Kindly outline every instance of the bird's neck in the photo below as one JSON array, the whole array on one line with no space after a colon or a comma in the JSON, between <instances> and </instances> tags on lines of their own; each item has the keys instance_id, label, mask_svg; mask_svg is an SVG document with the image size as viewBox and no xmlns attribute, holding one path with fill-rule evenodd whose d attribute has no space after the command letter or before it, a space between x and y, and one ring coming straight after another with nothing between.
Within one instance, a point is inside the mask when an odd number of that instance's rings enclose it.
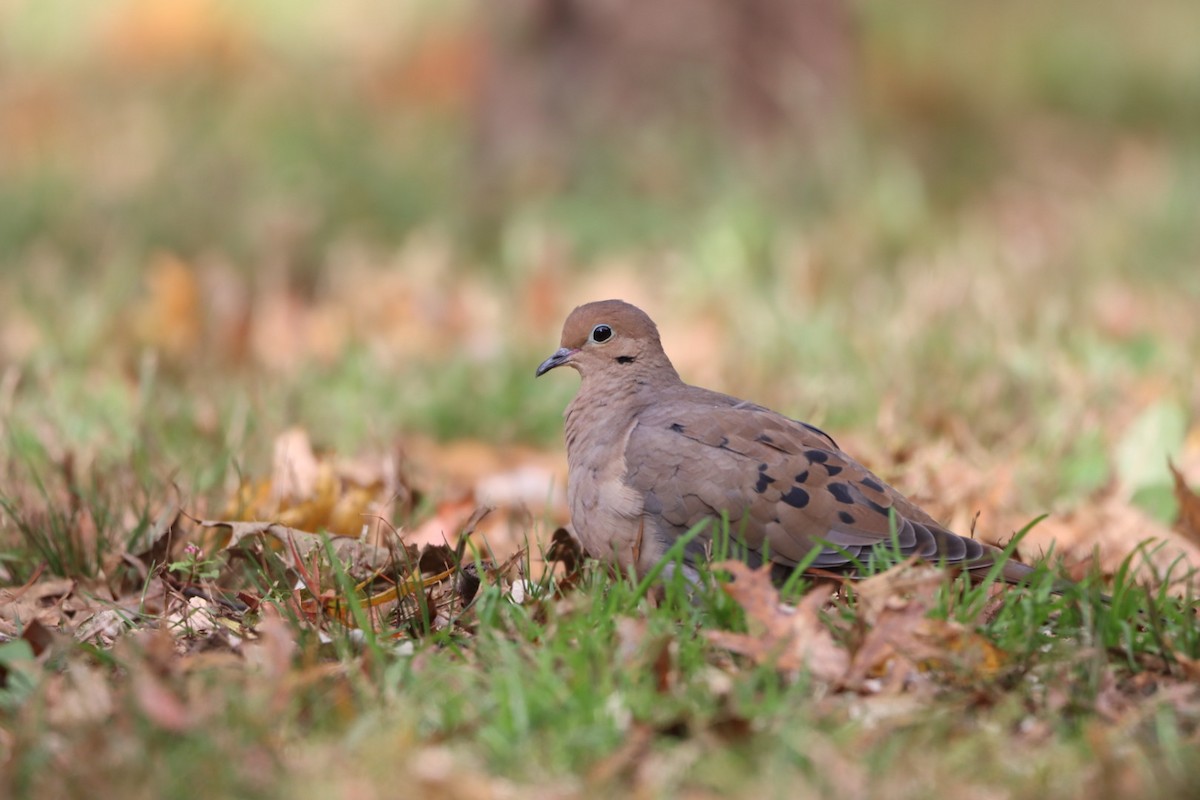
<instances>
[{"instance_id":1,"label":"bird's neck","mask_svg":"<svg viewBox=\"0 0 1200 800\"><path fill-rule=\"evenodd\" d=\"M599 438L616 436L629 425L640 412L652 404L663 391L683 383L671 364L667 362L649 369L650 365L630 364L618 372L610 371L600 375L586 375L582 377L579 391L564 413L568 452Z\"/></svg>"}]
</instances>

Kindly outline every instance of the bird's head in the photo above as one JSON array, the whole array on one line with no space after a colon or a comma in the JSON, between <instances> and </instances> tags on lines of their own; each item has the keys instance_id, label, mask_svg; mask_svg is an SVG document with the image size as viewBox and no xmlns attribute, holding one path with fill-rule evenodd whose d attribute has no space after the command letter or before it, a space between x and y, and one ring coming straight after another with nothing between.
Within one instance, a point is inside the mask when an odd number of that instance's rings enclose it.
<instances>
[{"instance_id":1,"label":"bird's head","mask_svg":"<svg viewBox=\"0 0 1200 800\"><path fill-rule=\"evenodd\" d=\"M595 374L623 375L663 369L673 377L675 372L663 350L656 325L645 312L622 300L607 300L589 303L575 308L565 321L559 349L539 365L535 375L540 376L557 367L570 365L584 377Z\"/></svg>"}]
</instances>

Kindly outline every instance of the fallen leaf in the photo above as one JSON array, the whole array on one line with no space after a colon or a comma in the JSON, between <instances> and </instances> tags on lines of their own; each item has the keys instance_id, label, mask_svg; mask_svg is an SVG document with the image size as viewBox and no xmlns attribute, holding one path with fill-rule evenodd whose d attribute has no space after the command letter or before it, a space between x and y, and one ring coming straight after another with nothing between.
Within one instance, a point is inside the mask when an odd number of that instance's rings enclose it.
<instances>
[{"instance_id":1,"label":"fallen leaf","mask_svg":"<svg viewBox=\"0 0 1200 800\"><path fill-rule=\"evenodd\" d=\"M1111 667L1105 668L1101 676L1101 685L1094 701L1094 709L1102 717L1112 723L1119 723L1131 712L1135 709L1137 704L1121 689Z\"/></svg>"},{"instance_id":2,"label":"fallen leaf","mask_svg":"<svg viewBox=\"0 0 1200 800\"><path fill-rule=\"evenodd\" d=\"M818 586L807 593L795 608L780 604L778 592L771 580L769 566L754 570L739 561L726 561L714 565L714 569L731 573L733 580L722 584L722 589L744 609L750 630L749 634L721 631L706 631L707 638L715 645L749 657L757 664L774 664L778 669L789 672L805 669L817 680L836 681L845 674L849 661L846 652L836 644L830 631L819 618L819 613L834 591L832 586Z\"/></svg>"},{"instance_id":3,"label":"fallen leaf","mask_svg":"<svg viewBox=\"0 0 1200 800\"><path fill-rule=\"evenodd\" d=\"M230 520L268 520L300 530L324 530L334 535L359 538L365 527L375 539L383 539L392 532L388 523L398 508L408 509L412 501L412 493L398 471L395 454L372 459L340 459L324 457L316 452L306 431L293 427L279 435L275 440L272 473L268 480L245 480L226 504L223 515Z\"/></svg>"},{"instance_id":4,"label":"fallen leaf","mask_svg":"<svg viewBox=\"0 0 1200 800\"><path fill-rule=\"evenodd\" d=\"M182 700L170 690L166 686L160 679L148 672L141 672L134 680L134 694L138 707L153 724L165 730L173 732L182 732L191 728L195 722L193 716Z\"/></svg>"},{"instance_id":5,"label":"fallen leaf","mask_svg":"<svg viewBox=\"0 0 1200 800\"><path fill-rule=\"evenodd\" d=\"M477 509L474 500L469 497L440 503L434 515L416 528L404 531L402 535L405 543L411 546L448 545L452 547L457 544L460 531L466 528Z\"/></svg>"},{"instance_id":6,"label":"fallen leaf","mask_svg":"<svg viewBox=\"0 0 1200 800\"><path fill-rule=\"evenodd\" d=\"M273 497L280 503L292 503L314 497L320 476L320 463L316 456L307 432L300 428L292 428L275 437L271 484Z\"/></svg>"},{"instance_id":7,"label":"fallen leaf","mask_svg":"<svg viewBox=\"0 0 1200 800\"><path fill-rule=\"evenodd\" d=\"M1108 492L1067 513L1052 516L1031 530L1023 543L1035 552L1039 549L1080 554L1095 553L1097 564L1103 575L1113 575L1131 554L1135 554L1130 565L1133 577L1140 581L1179 583L1181 592L1187 582L1196 586L1200 578L1190 567L1200 566L1200 544L1192 541L1133 505L1117 492Z\"/></svg>"},{"instance_id":8,"label":"fallen leaf","mask_svg":"<svg viewBox=\"0 0 1200 800\"><path fill-rule=\"evenodd\" d=\"M165 615L163 622L167 629L177 634L193 638L201 637L213 631L217 624L216 613L211 602L201 597L188 597L184 603L178 603L172 612Z\"/></svg>"},{"instance_id":9,"label":"fallen leaf","mask_svg":"<svg viewBox=\"0 0 1200 800\"><path fill-rule=\"evenodd\" d=\"M483 477L476 482L474 489L475 496L480 502L496 505L525 505L536 509L565 507L564 485L555 471L545 465L530 463L505 471Z\"/></svg>"},{"instance_id":10,"label":"fallen leaf","mask_svg":"<svg viewBox=\"0 0 1200 800\"><path fill-rule=\"evenodd\" d=\"M241 59L247 44L245 33L236 25L237 17L228 13L221 4L212 0L182 0L165 4L146 0L127 0L111 7L101 40L103 54L113 63L143 75L147 71L205 63L231 66Z\"/></svg>"},{"instance_id":11,"label":"fallen leaf","mask_svg":"<svg viewBox=\"0 0 1200 800\"><path fill-rule=\"evenodd\" d=\"M72 579L64 578L32 581L20 587L0 589L0 623L11 623L11 630L14 636L18 627L35 620L50 628L57 628L62 621L61 604L74 593L76 582Z\"/></svg>"},{"instance_id":12,"label":"fallen leaf","mask_svg":"<svg viewBox=\"0 0 1200 800\"><path fill-rule=\"evenodd\" d=\"M1183 475L1172 462L1168 460L1168 466L1173 477L1175 497L1179 507L1178 530L1194 544L1200 545L1200 495L1189 487Z\"/></svg>"},{"instance_id":13,"label":"fallen leaf","mask_svg":"<svg viewBox=\"0 0 1200 800\"><path fill-rule=\"evenodd\" d=\"M556 580L555 584L557 593L561 595L569 591L575 587L583 574L584 555L582 547L567 529L561 527L556 529L552 535L550 544L545 553L544 559L548 565L557 563L562 565L562 574Z\"/></svg>"},{"instance_id":14,"label":"fallen leaf","mask_svg":"<svg viewBox=\"0 0 1200 800\"><path fill-rule=\"evenodd\" d=\"M174 255L164 253L154 256L147 268L146 279L148 298L139 310L137 317L137 329L142 340L172 360L180 361L196 351L200 342L202 329L200 289L194 268Z\"/></svg>"},{"instance_id":15,"label":"fallen leaf","mask_svg":"<svg viewBox=\"0 0 1200 800\"><path fill-rule=\"evenodd\" d=\"M391 548L381 547L345 537L329 537L269 522L253 522L204 520L199 523L202 527L229 531L229 537L221 549L232 549L242 546L247 539L257 537L277 552L286 565L294 568L297 564L297 557L304 559L324 549L326 539L335 556L347 564L347 572L356 579L362 579L393 563L415 563L419 553L415 547L406 547L403 553Z\"/></svg>"},{"instance_id":16,"label":"fallen leaf","mask_svg":"<svg viewBox=\"0 0 1200 800\"><path fill-rule=\"evenodd\" d=\"M39 656L53 645L56 638L54 632L34 618L26 626L20 637L28 642L35 657Z\"/></svg>"},{"instance_id":17,"label":"fallen leaf","mask_svg":"<svg viewBox=\"0 0 1200 800\"><path fill-rule=\"evenodd\" d=\"M946 572L935 567L909 560L854 585L858 623L866 630L854 651L846 681L848 686L863 692L869 688L868 680L881 679L880 691L901 691L916 678L932 672L942 673L942 681L968 675L974 680L997 673L1006 662L1006 654L984 637L961 623L927 617L937 592L947 579Z\"/></svg>"},{"instance_id":18,"label":"fallen leaf","mask_svg":"<svg viewBox=\"0 0 1200 800\"><path fill-rule=\"evenodd\" d=\"M861 692L868 688L867 679L883 678L882 690L889 692L901 691L916 668L917 660L934 658L936 652L913 636L914 629L925 620L926 607L920 603L903 601L883 608L877 613L863 640L855 650L846 678L846 685Z\"/></svg>"},{"instance_id":19,"label":"fallen leaf","mask_svg":"<svg viewBox=\"0 0 1200 800\"><path fill-rule=\"evenodd\" d=\"M886 610L904 608L910 600L915 600L924 608L928 608L940 587L948 581L948 575L944 570L911 558L884 571L852 584L861 619L870 625L875 625Z\"/></svg>"},{"instance_id":20,"label":"fallen leaf","mask_svg":"<svg viewBox=\"0 0 1200 800\"><path fill-rule=\"evenodd\" d=\"M111 646L118 637L129 629L131 622L129 615L121 611L106 607L83 619L74 632L75 639L80 642L92 642L106 648Z\"/></svg>"},{"instance_id":21,"label":"fallen leaf","mask_svg":"<svg viewBox=\"0 0 1200 800\"><path fill-rule=\"evenodd\" d=\"M114 712L114 683L104 667L75 660L69 660L63 674L56 676L52 684L53 689L48 688L47 720L51 725L69 728L110 720Z\"/></svg>"}]
</instances>

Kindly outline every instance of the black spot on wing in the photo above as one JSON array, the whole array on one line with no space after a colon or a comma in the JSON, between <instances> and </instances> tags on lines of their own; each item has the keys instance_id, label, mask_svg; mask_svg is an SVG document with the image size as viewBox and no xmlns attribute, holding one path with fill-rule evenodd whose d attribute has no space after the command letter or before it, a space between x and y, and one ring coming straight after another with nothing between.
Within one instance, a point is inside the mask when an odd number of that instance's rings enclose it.
<instances>
[{"instance_id":1,"label":"black spot on wing","mask_svg":"<svg viewBox=\"0 0 1200 800\"><path fill-rule=\"evenodd\" d=\"M840 520L844 523L849 524L854 524L855 520L854 516L850 513L846 511L839 511L838 515Z\"/></svg>"},{"instance_id":2,"label":"black spot on wing","mask_svg":"<svg viewBox=\"0 0 1200 800\"><path fill-rule=\"evenodd\" d=\"M782 495L781 500L786 503L796 508L804 508L810 502L810 497L807 491L798 486L793 486L788 492Z\"/></svg>"},{"instance_id":3,"label":"black spot on wing","mask_svg":"<svg viewBox=\"0 0 1200 800\"><path fill-rule=\"evenodd\" d=\"M833 482L827 485L828 490L838 502L845 504L852 504L855 502L850 492L850 488L847 484L839 482Z\"/></svg>"},{"instance_id":4,"label":"black spot on wing","mask_svg":"<svg viewBox=\"0 0 1200 800\"><path fill-rule=\"evenodd\" d=\"M805 451L805 455L808 460L813 463L825 463L829 458L829 453L822 450L813 449Z\"/></svg>"},{"instance_id":5,"label":"black spot on wing","mask_svg":"<svg viewBox=\"0 0 1200 800\"><path fill-rule=\"evenodd\" d=\"M794 479L796 483L801 484L806 483L809 479L809 471L805 471L797 474Z\"/></svg>"},{"instance_id":6,"label":"black spot on wing","mask_svg":"<svg viewBox=\"0 0 1200 800\"><path fill-rule=\"evenodd\" d=\"M670 430L677 433L683 433L685 429L681 423L672 423L669 427Z\"/></svg>"},{"instance_id":7,"label":"black spot on wing","mask_svg":"<svg viewBox=\"0 0 1200 800\"><path fill-rule=\"evenodd\" d=\"M874 501L867 499L867 506L877 513L884 516L888 516L890 512L890 508L884 506Z\"/></svg>"},{"instance_id":8,"label":"black spot on wing","mask_svg":"<svg viewBox=\"0 0 1200 800\"><path fill-rule=\"evenodd\" d=\"M767 466L766 464L760 465L758 478L754 489L756 493L761 494L766 491L767 487L771 484L775 482L775 479L767 474L765 470Z\"/></svg>"},{"instance_id":9,"label":"black spot on wing","mask_svg":"<svg viewBox=\"0 0 1200 800\"><path fill-rule=\"evenodd\" d=\"M835 476L840 473L843 469L843 467L826 463L823 466L827 473L830 477Z\"/></svg>"},{"instance_id":10,"label":"black spot on wing","mask_svg":"<svg viewBox=\"0 0 1200 800\"><path fill-rule=\"evenodd\" d=\"M884 486L878 481L869 477L861 480L862 484L875 491L880 492L884 492Z\"/></svg>"}]
</instances>

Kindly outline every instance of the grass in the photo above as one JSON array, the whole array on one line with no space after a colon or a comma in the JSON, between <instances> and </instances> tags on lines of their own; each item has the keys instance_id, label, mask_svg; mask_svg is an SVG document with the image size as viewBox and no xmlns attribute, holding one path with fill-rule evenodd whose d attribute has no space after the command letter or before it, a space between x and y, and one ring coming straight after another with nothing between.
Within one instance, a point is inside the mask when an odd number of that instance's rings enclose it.
<instances>
[{"instance_id":1,"label":"grass","mask_svg":"<svg viewBox=\"0 0 1200 800\"><path fill-rule=\"evenodd\" d=\"M514 603L502 583L486 583L457 628L397 646L386 636L356 637L322 626L333 638L317 637L311 623L287 614L230 652L221 631L165 638L148 627L110 652L60 641L37 660L6 645L5 725L13 737L4 762L8 795L75 794L97 784L107 793L189 791L203 775L203 796L317 796L359 785L392 786L414 782L427 792L520 786L551 794L688 793L822 795L830 791L869 790L887 797L922 797L952 781L963 796L1002 790L1015 796L1066 795L1111 781L1160 796L1184 796L1196 777L1193 738L1200 716L1183 669L1200 655L1192 599L1145 591L1122 573L1108 604L1087 583L1054 596L1047 580L1013 591L985 618L963 582L942 582L930 602L966 617L972 630L1004 654L999 665L983 674L957 665L954 659L916 668L909 691L834 692L836 687L725 652L705 639L704 630L746 630L746 613L709 579L691 586L677 570L653 603L645 585L589 567L568 595ZM853 593L830 610L827 625L851 637L862 623ZM330 578L353 598L333 562ZM286 608L286 592L262 597Z\"/></svg>"},{"instance_id":2,"label":"grass","mask_svg":"<svg viewBox=\"0 0 1200 800\"><path fill-rule=\"evenodd\" d=\"M62 4L6 5L0 135L0 731L0 794L7 796L389 796L400 785L418 795L881 796L1189 796L1197 776L1195 581L1165 546L1128 553L1176 519L1167 455L1195 481L1200 297L1197 172L1195 9L1185 0L1166 2L1154 15L1108 3L905 6L856 2L861 53L851 109L833 137L757 151L697 124L641 130L559 174L492 198L476 178L469 86L429 99L405 71L414 52L454 54L472 32L466 7L343 18L268 3L192 4L182 27L142 28L139 3L83 16ZM233 606L192 598L179 547L199 535L169 514L177 504L197 518L218 518L242 481L270 474L276 436L293 425L309 431L323 462L400 450L425 437L447 444L399 467L408 496L384 521L413 531L483 479L509 473L511 447L533 445L561 460L561 411L575 389L571 377L531 378L574 302L623 295L652 311L682 375L811 421L956 528L999 539L1050 511L1019 547L1025 557L1053 545L1081 585L1053 595L1048 572L998 601L991 588L939 582L896 601L922 613L882 625L870 598L849 592L824 607L820 623L853 653L878 629L926 624L942 655L915 665L901 690L883 680L845 688L714 646L706 631L747 632L756 622L712 585L690 598L672 577L657 602L649 584L589 569L572 592L512 602L513 574L486 576L475 604L449 627L424 595L411 625L374 631L353 579L327 555L299 568L264 550L236 557L209 547ZM527 497L496 512L536 544L561 520ZM363 634L330 619L319 593L341 597ZM180 536L166 552L153 548L163 531ZM484 442L452 460L449 443Z\"/></svg>"}]
</instances>

